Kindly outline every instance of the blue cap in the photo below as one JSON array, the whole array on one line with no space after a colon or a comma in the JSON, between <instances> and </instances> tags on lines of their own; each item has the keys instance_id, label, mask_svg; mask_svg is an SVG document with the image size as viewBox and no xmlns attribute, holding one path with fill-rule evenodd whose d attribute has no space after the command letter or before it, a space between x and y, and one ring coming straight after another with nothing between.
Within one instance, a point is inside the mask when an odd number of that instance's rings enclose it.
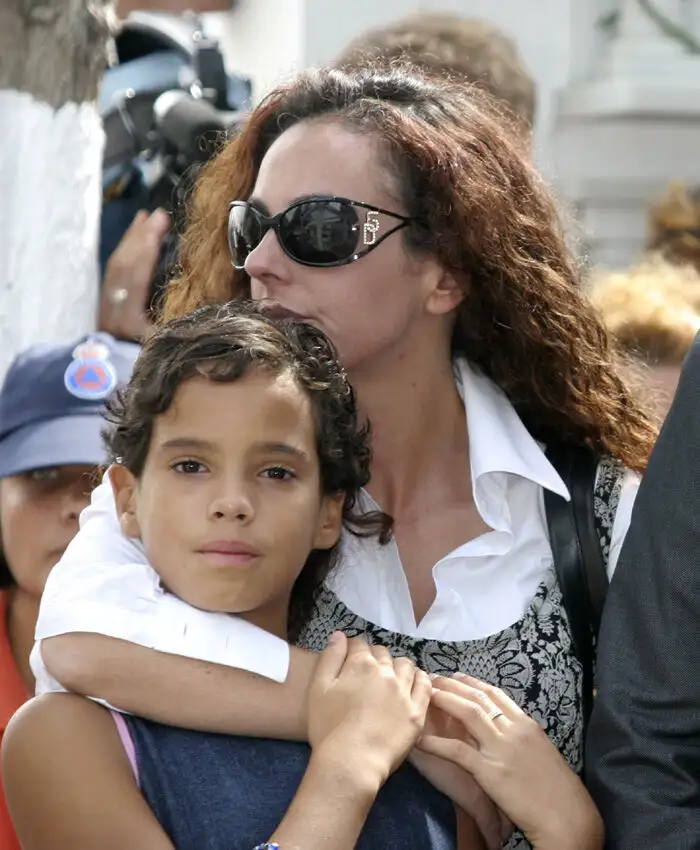
<instances>
[{"instance_id":1,"label":"blue cap","mask_svg":"<svg viewBox=\"0 0 700 850\"><path fill-rule=\"evenodd\" d=\"M134 343L118 341L106 333L94 333L67 345L44 344L32 346L16 357L6 375L0 394L0 478L48 467L68 465L100 465L108 460L101 436L105 400L118 388L128 383L140 346Z\"/></svg>"}]
</instances>

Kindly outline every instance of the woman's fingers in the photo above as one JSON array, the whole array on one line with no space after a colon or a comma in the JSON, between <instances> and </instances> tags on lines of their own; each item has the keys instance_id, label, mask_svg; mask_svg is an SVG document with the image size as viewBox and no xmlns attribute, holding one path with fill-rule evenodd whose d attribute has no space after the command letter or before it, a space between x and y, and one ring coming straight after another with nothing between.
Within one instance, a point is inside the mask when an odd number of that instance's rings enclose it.
<instances>
[{"instance_id":1,"label":"woman's fingers","mask_svg":"<svg viewBox=\"0 0 700 850\"><path fill-rule=\"evenodd\" d=\"M460 696L447 690L440 689L433 691L431 704L444 712L459 721L480 747L500 734L499 724L508 721L492 703L472 694L465 696ZM435 688L435 680L432 687Z\"/></svg>"},{"instance_id":2,"label":"woman's fingers","mask_svg":"<svg viewBox=\"0 0 700 850\"><path fill-rule=\"evenodd\" d=\"M451 678L441 677L434 679L433 685L436 690L453 694L461 699L477 703L482 706L487 714L501 713L504 717L511 721L519 720L525 716L521 709L501 690L481 681L468 677L459 677L455 676Z\"/></svg>"},{"instance_id":3,"label":"woman's fingers","mask_svg":"<svg viewBox=\"0 0 700 850\"><path fill-rule=\"evenodd\" d=\"M432 735L423 735L416 746L419 750L450 762L465 770L472 775L478 770L479 751L461 739L445 738Z\"/></svg>"},{"instance_id":4,"label":"woman's fingers","mask_svg":"<svg viewBox=\"0 0 700 850\"><path fill-rule=\"evenodd\" d=\"M434 679L431 708L437 708L459 721L476 741L476 747L471 747L464 740L460 742L425 734L417 746L423 751L449 761L467 771L510 820L521 828L534 846L545 845L544 838L555 847L560 839L552 840L552 812L558 812L558 823L569 825L576 821L589 823L596 827L598 817L592 802L580 781L548 738L541 726L518 707L499 689L473 679Z\"/></svg>"},{"instance_id":5,"label":"woman's fingers","mask_svg":"<svg viewBox=\"0 0 700 850\"><path fill-rule=\"evenodd\" d=\"M503 712L505 716L512 720L526 716L520 706L515 702L501 689L492 685L465 674L457 674L449 681L455 681L471 688L477 689L483 693Z\"/></svg>"}]
</instances>

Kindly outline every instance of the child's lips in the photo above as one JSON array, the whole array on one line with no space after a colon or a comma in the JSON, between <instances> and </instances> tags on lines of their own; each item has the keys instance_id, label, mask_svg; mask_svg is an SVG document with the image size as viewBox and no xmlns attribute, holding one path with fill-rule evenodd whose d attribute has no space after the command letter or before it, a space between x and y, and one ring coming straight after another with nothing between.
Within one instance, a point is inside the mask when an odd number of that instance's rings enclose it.
<instances>
[{"instance_id":1,"label":"child's lips","mask_svg":"<svg viewBox=\"0 0 700 850\"><path fill-rule=\"evenodd\" d=\"M206 544L200 548L199 552L205 556L209 561L226 566L237 566L246 565L263 555L257 547L242 541L232 540L218 540Z\"/></svg>"}]
</instances>

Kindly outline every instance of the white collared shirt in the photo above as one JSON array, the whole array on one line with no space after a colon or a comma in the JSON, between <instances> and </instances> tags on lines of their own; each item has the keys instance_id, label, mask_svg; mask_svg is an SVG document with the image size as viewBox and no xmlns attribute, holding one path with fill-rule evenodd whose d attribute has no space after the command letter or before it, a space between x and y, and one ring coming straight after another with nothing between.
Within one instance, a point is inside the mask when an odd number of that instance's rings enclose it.
<instances>
[{"instance_id":1,"label":"white collared shirt","mask_svg":"<svg viewBox=\"0 0 700 850\"><path fill-rule=\"evenodd\" d=\"M420 623L416 623L407 582L395 540L382 547L376 540L344 535L341 565L328 583L338 596L355 614L385 629L418 638L451 641L473 640L495 634L521 619L541 583L545 580L553 562L544 506L544 488L570 499L568 490L544 453L544 449L533 439L505 395L492 381L474 371L464 360L455 365L457 384L465 404L471 466L472 488L476 507L485 524L492 529L444 556L432 569L436 590L435 600ZM612 576L628 526L640 478L629 472L625 474L613 529L607 573ZM360 507L376 511L379 506L364 492Z\"/></svg>"},{"instance_id":2,"label":"white collared shirt","mask_svg":"<svg viewBox=\"0 0 700 850\"><path fill-rule=\"evenodd\" d=\"M361 539L344 532L339 567L328 582L341 600L357 615L383 628L411 636L450 641L471 640L499 632L522 617L541 582L545 580L553 562L544 509L544 488L569 498L566 487L503 393L490 380L476 373L464 360L455 364L456 382L465 403L474 501L483 520L491 530L449 552L432 568L437 596L421 623L416 623L407 583L395 541L382 546L374 539ZM139 542L124 537L119 528L110 483L105 478L80 518L80 530L50 575L42 599L31 663L37 682L37 693L62 689L46 670L41 659L40 640L69 632L91 632L122 639L165 652L248 670L281 682L288 673L289 649L287 643L232 615L203 612L164 591ZM628 472L624 478L613 530L607 573L612 574L628 527L639 482L638 476ZM363 506L370 510L378 507L367 493L363 493Z\"/></svg>"}]
</instances>

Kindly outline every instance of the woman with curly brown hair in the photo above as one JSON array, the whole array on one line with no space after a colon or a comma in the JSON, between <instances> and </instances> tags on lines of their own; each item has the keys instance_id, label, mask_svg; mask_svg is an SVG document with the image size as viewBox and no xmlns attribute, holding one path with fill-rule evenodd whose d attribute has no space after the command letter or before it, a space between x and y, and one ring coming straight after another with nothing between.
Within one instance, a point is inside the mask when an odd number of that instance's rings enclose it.
<instances>
[{"instance_id":1,"label":"woman with curly brown hair","mask_svg":"<svg viewBox=\"0 0 700 850\"><path fill-rule=\"evenodd\" d=\"M200 177L182 246L182 271L166 296L165 317L182 315L200 303L252 297L277 317L308 322L323 329L335 345L373 430L372 478L362 497L365 510L382 509L393 517L393 537L387 541L344 539L340 569L322 593L296 648L242 632L236 619L184 639L181 623L159 619L161 632L109 621L104 604L99 617L75 616L59 587L77 569L104 562L109 529L118 534L113 504L102 486L83 518L82 541L58 566L46 616L37 629L43 663L63 686L164 723L258 737L305 739L307 689L319 651L335 628L383 644L442 677L466 672L490 684L463 686L471 710L459 712L447 693L435 700L443 712L453 712L492 757L477 763L465 755L464 742L429 734L414 763L478 820L493 842L494 819L464 767L493 799L512 772L531 777L518 811L505 809L537 847L540 838L522 812L554 810L550 825L559 847L601 847L600 827L578 782L587 696L556 571L544 503L571 498L570 491L544 452L554 444L587 448L600 459L595 480L596 528L610 575L624 538L638 482L654 440L654 428L617 369L605 331L581 290L578 271L561 233L554 204L514 135L472 89L398 68L389 72L312 71L271 93ZM499 688L536 720L522 732ZM540 759L545 731L572 770L554 753ZM528 847L522 833L513 834L505 847ZM559 795L567 788L582 805L567 805ZM52 687L37 655L39 680ZM122 550L118 560L143 556ZM163 627L180 637L164 640ZM450 678L435 689L455 687Z\"/></svg>"}]
</instances>

